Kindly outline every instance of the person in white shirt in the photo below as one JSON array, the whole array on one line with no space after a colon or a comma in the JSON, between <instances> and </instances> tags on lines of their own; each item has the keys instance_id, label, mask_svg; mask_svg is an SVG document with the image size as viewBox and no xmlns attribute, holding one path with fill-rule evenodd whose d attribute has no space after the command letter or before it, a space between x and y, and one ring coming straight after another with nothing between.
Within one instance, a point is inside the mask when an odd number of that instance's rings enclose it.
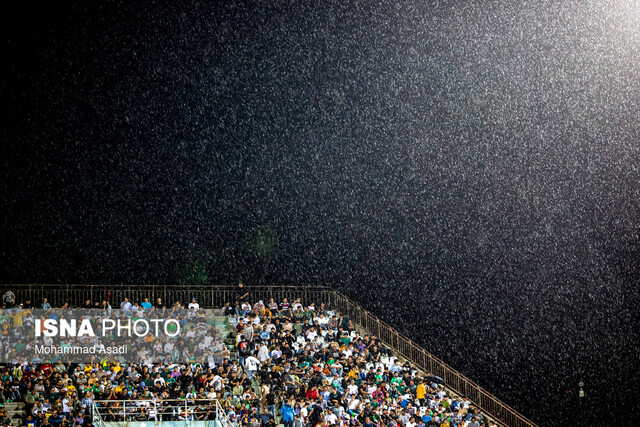
<instances>
[{"instance_id":1,"label":"person in white shirt","mask_svg":"<svg viewBox=\"0 0 640 427\"><path fill-rule=\"evenodd\" d=\"M329 323L330 318L329 320L328 318L324 316L324 313L321 313L316 319L321 328L326 329Z\"/></svg>"},{"instance_id":2,"label":"person in white shirt","mask_svg":"<svg viewBox=\"0 0 640 427\"><path fill-rule=\"evenodd\" d=\"M213 388L210 388L209 392L206 395L207 399L212 400L216 398L216 394Z\"/></svg>"},{"instance_id":3,"label":"person in white shirt","mask_svg":"<svg viewBox=\"0 0 640 427\"><path fill-rule=\"evenodd\" d=\"M260 362L265 362L269 360L270 359L268 347L266 344L261 344L263 345L259 345L258 356L258 360L259 358Z\"/></svg>"},{"instance_id":4,"label":"person in white shirt","mask_svg":"<svg viewBox=\"0 0 640 427\"><path fill-rule=\"evenodd\" d=\"M159 375L161 374L156 374L156 378L154 379L154 383L155 387L160 388L164 387L165 386L165 382L164 378Z\"/></svg>"},{"instance_id":5,"label":"person in white shirt","mask_svg":"<svg viewBox=\"0 0 640 427\"><path fill-rule=\"evenodd\" d=\"M67 397L66 397L62 400L63 410L62 412L67 416L69 415L71 411L71 407L70 404L71 402L69 398Z\"/></svg>"},{"instance_id":6,"label":"person in white shirt","mask_svg":"<svg viewBox=\"0 0 640 427\"><path fill-rule=\"evenodd\" d=\"M353 355L353 345L348 346L350 347L344 349L342 352L342 353L345 357L347 359Z\"/></svg>"},{"instance_id":7,"label":"person in white shirt","mask_svg":"<svg viewBox=\"0 0 640 427\"><path fill-rule=\"evenodd\" d=\"M215 357L211 349L207 349L205 352L205 355L206 361L210 368L214 368L216 366L216 362Z\"/></svg>"},{"instance_id":8,"label":"person in white shirt","mask_svg":"<svg viewBox=\"0 0 640 427\"><path fill-rule=\"evenodd\" d=\"M327 409L328 412L327 413L325 416L325 421L332 425L334 425L336 424L338 420L337 416L333 413L331 409Z\"/></svg>"},{"instance_id":9,"label":"person in white shirt","mask_svg":"<svg viewBox=\"0 0 640 427\"><path fill-rule=\"evenodd\" d=\"M200 308L199 304L197 302L195 297L191 299L193 300L192 301L188 306L189 309L193 308L196 313Z\"/></svg>"},{"instance_id":10,"label":"person in white shirt","mask_svg":"<svg viewBox=\"0 0 640 427\"><path fill-rule=\"evenodd\" d=\"M376 390L377 390L377 387L374 383L373 385L369 385L367 388L367 394L371 397Z\"/></svg>"},{"instance_id":11,"label":"person in white shirt","mask_svg":"<svg viewBox=\"0 0 640 427\"><path fill-rule=\"evenodd\" d=\"M211 334L212 333L208 332L207 333L203 339L204 339L205 344L207 347L210 346L214 339Z\"/></svg>"},{"instance_id":12,"label":"person in white shirt","mask_svg":"<svg viewBox=\"0 0 640 427\"><path fill-rule=\"evenodd\" d=\"M347 387L349 396L356 396L358 392L358 386L356 385L355 384L353 380L350 380L350 382L348 386Z\"/></svg>"},{"instance_id":13,"label":"person in white shirt","mask_svg":"<svg viewBox=\"0 0 640 427\"><path fill-rule=\"evenodd\" d=\"M249 380L251 380L260 367L261 362L257 358L253 356L250 356L245 359L245 366L247 370L247 376Z\"/></svg>"},{"instance_id":14,"label":"person in white shirt","mask_svg":"<svg viewBox=\"0 0 640 427\"><path fill-rule=\"evenodd\" d=\"M221 391L223 386L223 382L222 377L217 374L215 374L213 379L210 381L209 386L214 388L213 389L216 391Z\"/></svg>"},{"instance_id":15,"label":"person in white shirt","mask_svg":"<svg viewBox=\"0 0 640 427\"><path fill-rule=\"evenodd\" d=\"M272 359L276 359L276 360L282 357L282 352L279 347L280 346L276 346L274 350L272 351L270 356Z\"/></svg>"},{"instance_id":16,"label":"person in white shirt","mask_svg":"<svg viewBox=\"0 0 640 427\"><path fill-rule=\"evenodd\" d=\"M308 333L306 338L309 340L313 341L317 335L315 328L311 327Z\"/></svg>"},{"instance_id":17,"label":"person in white shirt","mask_svg":"<svg viewBox=\"0 0 640 427\"><path fill-rule=\"evenodd\" d=\"M360 406L361 402L361 401L354 396L349 402L348 405L349 410L354 411Z\"/></svg>"},{"instance_id":18,"label":"person in white shirt","mask_svg":"<svg viewBox=\"0 0 640 427\"><path fill-rule=\"evenodd\" d=\"M271 334L276 334L274 333L278 330L277 329L274 323L270 320L269 321L271 322L267 325L267 329L270 333Z\"/></svg>"}]
</instances>

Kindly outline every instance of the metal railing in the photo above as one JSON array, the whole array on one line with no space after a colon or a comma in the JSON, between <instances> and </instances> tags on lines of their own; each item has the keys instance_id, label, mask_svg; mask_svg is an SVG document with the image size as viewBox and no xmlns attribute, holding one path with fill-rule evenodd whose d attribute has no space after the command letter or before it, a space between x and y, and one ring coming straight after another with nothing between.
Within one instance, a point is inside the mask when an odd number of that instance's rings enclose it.
<instances>
[{"instance_id":1,"label":"metal railing","mask_svg":"<svg viewBox=\"0 0 640 427\"><path fill-rule=\"evenodd\" d=\"M238 289L237 286L225 285L103 285L78 284L68 285L44 284L17 284L13 285L0 285L1 292L11 290L16 296L16 302L22 302L29 300L38 308L46 297L51 307L61 307L66 303L73 307L84 306L87 300L100 303L104 300L109 300L113 308L118 308L120 303L127 297L129 301L140 303L147 297L153 305L160 298L164 306L170 307L175 301L187 306L194 296L202 308L220 308L227 302L232 302ZM262 300L267 303L271 297L278 302L285 298L292 302L296 298L309 302L329 304L333 297L333 289L326 287L307 287L287 285L277 286L248 286L244 288L250 293L249 298L253 303Z\"/></svg>"},{"instance_id":2,"label":"metal railing","mask_svg":"<svg viewBox=\"0 0 640 427\"><path fill-rule=\"evenodd\" d=\"M360 326L371 334L376 336L387 346L422 370L444 379L446 387L467 398L484 411L488 413L494 418L509 426L518 427L533 427L534 423L466 377L455 370L445 363L422 348L407 337L354 302L339 292L334 290L334 296L331 307L342 314L348 316L352 322Z\"/></svg>"},{"instance_id":3,"label":"metal railing","mask_svg":"<svg viewBox=\"0 0 640 427\"><path fill-rule=\"evenodd\" d=\"M533 422L439 359L426 351L407 337L339 292L327 287L283 286L246 286L250 301L255 302L262 299L266 304L272 297L277 303L286 297L291 302L299 297L303 303L325 303L328 307L348 316L353 322L377 337L386 345L420 369L443 378L448 388L466 397L482 410L490 414L497 420L509 426L520 427L536 426ZM126 296L130 301L141 302L145 297L155 303L159 297L167 307L177 301L186 304L195 296L202 307L218 308L233 300L238 290L237 286L147 285L126 286L122 285L4 285L3 290L11 289L16 295L18 302L30 299L32 304L39 305L46 296L53 307L67 303L74 306L84 305L86 299L94 302L109 299L115 308Z\"/></svg>"},{"instance_id":4,"label":"metal railing","mask_svg":"<svg viewBox=\"0 0 640 427\"><path fill-rule=\"evenodd\" d=\"M92 406L92 415L94 423L99 427L103 427L109 422L123 423L151 421L155 422L172 421L218 421L207 424L216 427L235 427L237 423L230 420L229 416L217 399L178 399L150 400L141 399L139 400L99 400L94 402Z\"/></svg>"},{"instance_id":5,"label":"metal railing","mask_svg":"<svg viewBox=\"0 0 640 427\"><path fill-rule=\"evenodd\" d=\"M97 427L105 427L105 424L103 420L96 404L96 402L93 402L91 406L91 413L93 424Z\"/></svg>"}]
</instances>

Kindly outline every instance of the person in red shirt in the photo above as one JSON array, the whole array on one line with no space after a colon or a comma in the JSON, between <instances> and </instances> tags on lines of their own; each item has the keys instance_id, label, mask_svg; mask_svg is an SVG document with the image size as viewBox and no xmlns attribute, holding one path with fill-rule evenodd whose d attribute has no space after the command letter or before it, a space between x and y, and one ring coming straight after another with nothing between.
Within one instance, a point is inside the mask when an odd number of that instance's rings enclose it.
<instances>
[{"instance_id":1,"label":"person in red shirt","mask_svg":"<svg viewBox=\"0 0 640 427\"><path fill-rule=\"evenodd\" d=\"M313 386L312 388L307 390L306 393L306 398L312 400L316 400L318 396L317 386Z\"/></svg>"},{"instance_id":2,"label":"person in red shirt","mask_svg":"<svg viewBox=\"0 0 640 427\"><path fill-rule=\"evenodd\" d=\"M41 374L47 377L51 374L52 370L52 365L48 363L46 363L41 365L40 370Z\"/></svg>"}]
</instances>

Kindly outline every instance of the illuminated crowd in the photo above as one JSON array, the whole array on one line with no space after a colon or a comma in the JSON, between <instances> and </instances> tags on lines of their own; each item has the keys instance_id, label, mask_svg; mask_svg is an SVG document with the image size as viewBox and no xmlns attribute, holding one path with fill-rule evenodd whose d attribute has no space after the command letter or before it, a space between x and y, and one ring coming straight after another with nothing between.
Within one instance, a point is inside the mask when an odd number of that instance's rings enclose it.
<instances>
[{"instance_id":1,"label":"illuminated crowd","mask_svg":"<svg viewBox=\"0 0 640 427\"><path fill-rule=\"evenodd\" d=\"M15 360L15 342L7 339L24 325L30 311L41 310L83 310L66 306L54 309L45 300L36 307L28 300L17 305L3 297L2 322L4 326L2 353L7 363L3 364L1 400L24 402L28 426L94 425L93 411L97 410L101 421L132 421L165 420L191 421L220 419L233 425L256 427L283 425L287 427L344 426L372 427L495 426L465 398L447 392L439 378L419 373L406 363L401 363L375 336L360 336L348 318L339 316L323 304L303 305L301 301L252 301L251 296L240 286L235 296L223 309L228 329L234 331L223 337L215 326L206 322L206 316L194 298L186 308L175 302L169 309L161 301L121 302L116 309L147 317L176 315L182 322L181 342L168 349L150 342L143 345L133 364L121 356L101 356L85 363L69 363L64 357L56 355L46 360ZM99 304L105 315L112 315L110 302L105 301ZM0 423L7 424L6 414L0 409ZM95 303L88 301L85 306L95 308ZM232 351L224 345L225 337Z\"/></svg>"}]
</instances>

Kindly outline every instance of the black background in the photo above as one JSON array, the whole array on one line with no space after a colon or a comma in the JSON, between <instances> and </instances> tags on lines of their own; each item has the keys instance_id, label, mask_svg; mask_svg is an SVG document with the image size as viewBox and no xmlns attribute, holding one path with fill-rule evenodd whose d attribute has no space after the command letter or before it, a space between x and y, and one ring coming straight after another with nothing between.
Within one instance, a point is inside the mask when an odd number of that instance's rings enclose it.
<instances>
[{"instance_id":1,"label":"black background","mask_svg":"<svg viewBox=\"0 0 640 427\"><path fill-rule=\"evenodd\" d=\"M633 425L639 418L637 313L640 278L640 47L637 8L632 1L608 2L495 1L489 2L280 2L254 1L222 6L202 3L102 2L31 3L3 14L3 125L1 201L0 283L176 283L181 267L195 259L205 265L210 283L285 284L326 284L338 287L541 425ZM587 399L581 407L576 396L579 379L586 382Z\"/></svg>"}]
</instances>

